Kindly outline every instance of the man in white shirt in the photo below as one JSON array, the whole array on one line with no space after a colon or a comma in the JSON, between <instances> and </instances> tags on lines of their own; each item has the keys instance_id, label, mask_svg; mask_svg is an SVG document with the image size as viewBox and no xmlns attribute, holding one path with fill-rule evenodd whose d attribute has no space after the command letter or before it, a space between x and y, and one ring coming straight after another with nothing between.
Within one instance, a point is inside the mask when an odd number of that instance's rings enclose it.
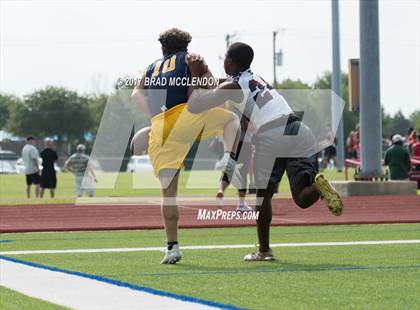
<instances>
[{"instance_id":1,"label":"man in white shirt","mask_svg":"<svg viewBox=\"0 0 420 310\"><path fill-rule=\"evenodd\" d=\"M40 185L39 164L39 154L37 148L35 147L36 143L36 139L32 136L28 136L26 139L26 143L22 150L22 158L25 168L26 181L27 187L26 189L27 197L30 198L31 192L31 185L34 184L35 186L35 195L38 199L40 191L39 183Z\"/></svg>"},{"instance_id":2,"label":"man in white shirt","mask_svg":"<svg viewBox=\"0 0 420 310\"><path fill-rule=\"evenodd\" d=\"M75 190L78 197L82 197L85 190L89 197L93 197L95 192L94 187L93 181L97 182L96 176L94 171L89 163L89 156L85 154L86 147L82 144L78 144L76 148L77 152L69 157L65 164L65 168L74 174L75 178Z\"/></svg>"}]
</instances>

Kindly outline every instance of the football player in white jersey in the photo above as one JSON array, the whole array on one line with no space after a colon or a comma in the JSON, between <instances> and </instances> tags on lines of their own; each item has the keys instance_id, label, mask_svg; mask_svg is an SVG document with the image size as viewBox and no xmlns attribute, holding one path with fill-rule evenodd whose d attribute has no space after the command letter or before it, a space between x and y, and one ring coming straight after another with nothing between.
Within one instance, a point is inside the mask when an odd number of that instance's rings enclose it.
<instances>
[{"instance_id":1,"label":"football player in white jersey","mask_svg":"<svg viewBox=\"0 0 420 310\"><path fill-rule=\"evenodd\" d=\"M255 146L255 180L257 191L257 202L256 209L259 213L257 228L259 243L259 248L257 252L245 256L245 261L268 261L274 259L269 243L269 234L272 215L271 201L276 186L280 181L286 170L294 202L301 208L308 208L322 197L333 214L337 216L342 214L343 204L339 195L323 175L318 174L317 153L316 141L310 129L296 117L285 99L262 78L252 72L250 68L254 55L252 48L246 44L238 42L231 45L227 50L224 62L225 71L229 77L215 89L195 91L188 101L188 109L193 113L198 113L223 104L229 100L247 117L256 131L253 138Z\"/></svg>"}]
</instances>

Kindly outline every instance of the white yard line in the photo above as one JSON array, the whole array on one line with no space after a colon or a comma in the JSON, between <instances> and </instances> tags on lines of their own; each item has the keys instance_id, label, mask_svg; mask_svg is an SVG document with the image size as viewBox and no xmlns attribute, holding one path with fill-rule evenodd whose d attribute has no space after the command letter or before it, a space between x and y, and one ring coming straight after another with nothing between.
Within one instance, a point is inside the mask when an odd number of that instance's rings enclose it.
<instances>
[{"instance_id":1,"label":"white yard line","mask_svg":"<svg viewBox=\"0 0 420 310\"><path fill-rule=\"evenodd\" d=\"M212 309L213 307L190 301L181 300L144 291L110 283L77 275L70 274L65 272L48 270L43 268L31 266L21 263L0 259L0 285L32 297L40 299L56 304L74 309L127 309Z\"/></svg>"},{"instance_id":2,"label":"white yard line","mask_svg":"<svg viewBox=\"0 0 420 310\"><path fill-rule=\"evenodd\" d=\"M289 222L298 223L303 223L306 221L300 220L296 220L284 218L280 218L281 221Z\"/></svg>"},{"instance_id":3,"label":"white yard line","mask_svg":"<svg viewBox=\"0 0 420 310\"><path fill-rule=\"evenodd\" d=\"M180 206L182 205L178 206L178 208L189 209L190 210L194 210L198 211L198 208L197 207L185 206Z\"/></svg>"},{"instance_id":4,"label":"white yard line","mask_svg":"<svg viewBox=\"0 0 420 310\"><path fill-rule=\"evenodd\" d=\"M163 247L143 247L141 248L107 248L85 249L48 250L33 250L11 251L6 251L0 252L0 255L21 255L44 254L88 253L124 252L163 251ZM274 243L269 246L271 247L312 247L335 246L347 246L370 245L381 245L404 244L420 244L420 239L414 240L389 240L367 241L330 242L317 242L295 243ZM234 244L230 245L208 245L186 246L181 246L182 249L187 250L201 250L224 249L253 248L255 244Z\"/></svg>"}]
</instances>

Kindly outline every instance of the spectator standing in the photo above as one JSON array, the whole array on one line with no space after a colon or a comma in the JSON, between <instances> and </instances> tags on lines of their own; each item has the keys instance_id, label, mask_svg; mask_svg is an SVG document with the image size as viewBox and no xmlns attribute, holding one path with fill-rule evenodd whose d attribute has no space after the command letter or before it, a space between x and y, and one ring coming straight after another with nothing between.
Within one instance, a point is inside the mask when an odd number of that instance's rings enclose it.
<instances>
[{"instance_id":1,"label":"spectator standing","mask_svg":"<svg viewBox=\"0 0 420 310\"><path fill-rule=\"evenodd\" d=\"M323 159L321 165L322 168L324 169L328 168L329 164L332 159L334 166L335 169L339 170L338 163L336 158L337 154L337 150L336 146L337 144L337 140L334 133L331 129L329 125L326 128L328 134L327 135L328 141L332 141L332 144L325 148L324 153Z\"/></svg>"},{"instance_id":2,"label":"spectator standing","mask_svg":"<svg viewBox=\"0 0 420 310\"><path fill-rule=\"evenodd\" d=\"M360 128L358 124L356 127L356 128L354 140L353 146L353 150L354 158L360 158Z\"/></svg>"},{"instance_id":3,"label":"spectator standing","mask_svg":"<svg viewBox=\"0 0 420 310\"><path fill-rule=\"evenodd\" d=\"M411 155L417 159L420 159L420 133L415 133L413 143L411 152L412 151ZM416 165L416 170L419 171L420 169L420 165Z\"/></svg>"},{"instance_id":4,"label":"spectator standing","mask_svg":"<svg viewBox=\"0 0 420 310\"><path fill-rule=\"evenodd\" d=\"M413 141L412 152L412 156L419 157L420 157L420 133L417 133L413 135Z\"/></svg>"},{"instance_id":5,"label":"spectator standing","mask_svg":"<svg viewBox=\"0 0 420 310\"><path fill-rule=\"evenodd\" d=\"M410 153L411 151L411 146L413 142L413 134L415 134L415 131L413 127L409 127L405 138L407 144L407 148L408 146Z\"/></svg>"},{"instance_id":6,"label":"spectator standing","mask_svg":"<svg viewBox=\"0 0 420 310\"><path fill-rule=\"evenodd\" d=\"M407 149L403 145L404 139L400 134L396 134L392 136L392 146L386 151L385 156L385 160L384 158L385 165L389 166L391 180L403 180L408 179L408 173L410 169L411 164L410 163L410 155Z\"/></svg>"},{"instance_id":7,"label":"spectator standing","mask_svg":"<svg viewBox=\"0 0 420 310\"><path fill-rule=\"evenodd\" d=\"M40 192L39 186L40 182L39 167L39 154L37 148L35 147L36 143L36 139L32 136L28 136L26 139L26 143L22 150L21 156L25 167L26 183L27 184L26 191L27 197L30 198L31 194L31 185L34 184L35 186L35 195L38 199Z\"/></svg>"},{"instance_id":8,"label":"spectator standing","mask_svg":"<svg viewBox=\"0 0 420 310\"><path fill-rule=\"evenodd\" d=\"M65 164L65 168L74 174L75 180L75 190L77 197L82 197L85 190L89 197L94 197L94 186L93 181L97 182L95 174L93 170L89 164L89 156L85 154L85 147L82 143L76 146L76 153L72 155L68 159ZM84 182L82 187L82 181Z\"/></svg>"},{"instance_id":9,"label":"spectator standing","mask_svg":"<svg viewBox=\"0 0 420 310\"><path fill-rule=\"evenodd\" d=\"M407 135L407 147L409 151L410 154L412 154L412 149L414 145L416 138L417 134L415 130L412 128L410 128Z\"/></svg>"},{"instance_id":10,"label":"spectator standing","mask_svg":"<svg viewBox=\"0 0 420 310\"><path fill-rule=\"evenodd\" d=\"M352 143L351 139L352 135L353 137L354 131L350 131L346 141L346 148L347 154L347 158L352 158L352 147L351 143Z\"/></svg>"},{"instance_id":11,"label":"spectator standing","mask_svg":"<svg viewBox=\"0 0 420 310\"><path fill-rule=\"evenodd\" d=\"M45 189L49 189L51 198L54 198L57 181L56 176L56 172L54 166L55 162L59 159L57 153L54 149L54 142L50 139L45 139L45 146L44 150L39 154L42 159L42 167L43 165L41 176L41 180L40 185L41 183L40 197L42 198L44 194Z\"/></svg>"},{"instance_id":12,"label":"spectator standing","mask_svg":"<svg viewBox=\"0 0 420 310\"><path fill-rule=\"evenodd\" d=\"M347 148L349 155L349 157L353 159L357 159L359 158L360 148L360 138L359 125L357 125L355 131L351 131L347 140Z\"/></svg>"}]
</instances>

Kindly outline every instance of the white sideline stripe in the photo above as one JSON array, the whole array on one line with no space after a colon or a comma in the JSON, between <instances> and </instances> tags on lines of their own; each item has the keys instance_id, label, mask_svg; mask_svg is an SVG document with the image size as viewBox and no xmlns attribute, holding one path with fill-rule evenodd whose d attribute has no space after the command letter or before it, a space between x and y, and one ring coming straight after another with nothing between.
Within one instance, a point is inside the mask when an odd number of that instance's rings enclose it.
<instances>
[{"instance_id":1,"label":"white sideline stripe","mask_svg":"<svg viewBox=\"0 0 420 310\"><path fill-rule=\"evenodd\" d=\"M95 280L56 271L52 271L0 259L0 285L32 297L40 299L56 304L74 309L102 309L106 310L123 309L129 310L134 309L213 309L212 307L196 303L179 300L173 298L156 295Z\"/></svg>"},{"instance_id":2,"label":"white sideline stripe","mask_svg":"<svg viewBox=\"0 0 420 310\"><path fill-rule=\"evenodd\" d=\"M55 250L34 250L12 251L8 251L0 252L0 255L21 255L44 254L55 254L78 253L95 253L118 252L134 252L163 251L164 247L145 247L141 248L117 248L77 249ZM420 239L414 240L390 240L368 241L331 242L318 242L296 243L275 243L270 245L270 247L311 247L334 246L346 246L369 245L407 244L420 244ZM253 244L234 244L232 245L209 245L187 246L180 246L184 250L198 250L221 249L229 249L252 248L257 246Z\"/></svg>"}]
</instances>

